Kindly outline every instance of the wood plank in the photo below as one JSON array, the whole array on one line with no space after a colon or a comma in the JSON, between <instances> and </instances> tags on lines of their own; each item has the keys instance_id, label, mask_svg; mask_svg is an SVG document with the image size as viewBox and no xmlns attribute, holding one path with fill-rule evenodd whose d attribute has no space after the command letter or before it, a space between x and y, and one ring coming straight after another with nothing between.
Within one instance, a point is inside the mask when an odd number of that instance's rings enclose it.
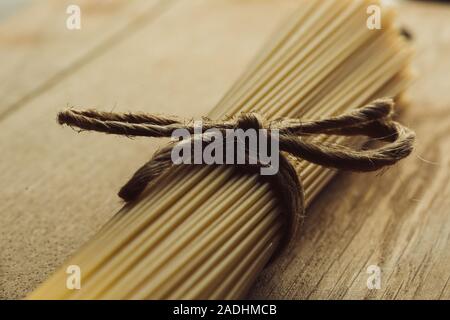
<instances>
[{"instance_id":1,"label":"wood plank","mask_svg":"<svg viewBox=\"0 0 450 320\"><path fill-rule=\"evenodd\" d=\"M3 0L0 4L0 21L14 14L18 11L24 6L29 4L31 0Z\"/></svg>"},{"instance_id":2,"label":"wood plank","mask_svg":"<svg viewBox=\"0 0 450 320\"><path fill-rule=\"evenodd\" d=\"M2 153L0 188L5 191L0 194L1 223L0 228L0 298L21 298L42 281L76 249L93 235L122 205L116 195L117 190L139 165L149 158L160 141L142 139L132 140L111 136L86 134L78 135L68 129L59 127L55 122L56 112L67 105L100 106L104 109L129 110L140 110L198 116L211 109L242 71L280 20L296 6L295 0L285 1L281 4L269 0L244 2L195 0L178 2L160 16L157 22L139 29L99 57L82 66L33 97L20 108L4 117L1 122L3 136L0 142Z\"/></svg>"},{"instance_id":3,"label":"wood plank","mask_svg":"<svg viewBox=\"0 0 450 320\"><path fill-rule=\"evenodd\" d=\"M89 0L48 0L34 2L15 15L0 24L0 95L2 103L0 105L0 118L12 112L74 72L78 68L99 57L121 40L145 25L151 23L163 11L170 5L171 1L147 0L136 0L132 1L112 0L100 2L93 2ZM66 25L67 15L66 10L69 5L78 5L81 10L81 30L67 30Z\"/></svg>"},{"instance_id":4,"label":"wood plank","mask_svg":"<svg viewBox=\"0 0 450 320\"><path fill-rule=\"evenodd\" d=\"M400 120L417 131L417 149L411 157L400 164L380 174L364 174L340 173L319 196L308 210L308 215L301 234L292 251L267 269L252 290L250 298L299 299L450 299L450 183L450 112L450 91L448 85L450 66L450 6L426 3L403 3L399 15L400 21L412 31L417 48L415 64L419 76L409 95L408 108ZM381 289L368 289L366 283L369 276L367 269L371 264L381 267Z\"/></svg>"}]
</instances>

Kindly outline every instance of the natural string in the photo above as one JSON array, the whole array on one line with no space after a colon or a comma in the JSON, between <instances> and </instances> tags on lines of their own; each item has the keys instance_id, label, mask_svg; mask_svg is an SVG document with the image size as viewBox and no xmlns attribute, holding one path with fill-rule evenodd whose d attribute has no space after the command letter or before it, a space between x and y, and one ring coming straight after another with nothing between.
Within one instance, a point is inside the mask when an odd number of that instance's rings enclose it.
<instances>
[{"instance_id":1,"label":"natural string","mask_svg":"<svg viewBox=\"0 0 450 320\"><path fill-rule=\"evenodd\" d=\"M294 234L305 209L303 188L295 169L288 159L287 155L326 167L355 171L374 171L393 164L406 157L412 152L415 136L414 132L397 122L392 120L394 103L390 97L376 100L365 106L339 116L319 120L305 121L284 118L268 121L256 113L242 113L238 116L221 121L205 119L202 125L203 131L214 128L223 132L227 129L267 129L268 138L273 139L270 131L277 128L279 135L279 172L272 176L260 176L269 181L284 207L286 218L283 244L287 244ZM82 129L126 136L170 137L175 129L187 129L191 135L190 142L201 141L203 148L212 142L211 135L203 134L194 134L194 124L193 120L184 121L175 117L137 113L115 113L92 110L81 111L71 109L58 113L58 123ZM150 183L174 165L170 154L177 142L173 141L155 153L151 160L138 169L131 179L120 189L119 196L128 202L137 198ZM361 135L371 138L361 149L355 149L345 146L320 142L307 141L304 137L318 134L349 136ZM251 164L247 163L231 165L245 173L256 173L258 169L267 165L257 161L257 164ZM368 149L368 143L374 140L385 141L384 145Z\"/></svg>"}]
</instances>

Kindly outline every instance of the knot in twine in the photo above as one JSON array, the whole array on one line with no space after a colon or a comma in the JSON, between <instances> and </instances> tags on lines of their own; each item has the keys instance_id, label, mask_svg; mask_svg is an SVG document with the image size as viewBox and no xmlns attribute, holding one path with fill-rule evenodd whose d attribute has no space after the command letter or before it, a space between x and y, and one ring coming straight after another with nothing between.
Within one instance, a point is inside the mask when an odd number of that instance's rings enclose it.
<instances>
[{"instance_id":1,"label":"knot in twine","mask_svg":"<svg viewBox=\"0 0 450 320\"><path fill-rule=\"evenodd\" d=\"M284 244L288 243L295 234L300 219L305 212L304 190L294 167L287 158L288 155L297 159L302 159L321 166L344 170L365 172L374 171L393 164L406 157L412 152L415 135L410 129L392 120L394 103L392 99L385 98L374 101L363 107L339 116L319 120L307 121L291 118L284 118L268 121L256 113L243 113L235 117L220 121L215 121L205 118L202 124L203 130L216 129L223 132L227 129L267 129L268 139L277 138L279 143L279 172L271 176L260 176L269 181L283 206L286 219L285 223ZM58 123L82 129L126 136L170 137L175 129L186 129L191 134L190 141L200 140L203 147L212 142L210 134L194 134L194 124L192 120L184 121L174 117L137 113L114 113L91 110L82 111L70 109L58 114ZM171 156L171 152L177 141L173 141L155 153L151 160L138 169L131 179L120 189L119 196L127 202L135 199L141 194L148 184L170 168L173 164ZM360 150L341 145L317 141L308 141L303 137L318 135L365 136L370 138ZM268 165L263 163L249 164L247 160L245 164L231 164L245 173L256 173L258 169ZM386 142L381 146L369 149L368 144L374 140ZM277 137L272 136L271 130L278 129ZM246 156L248 161L248 152L246 148Z\"/></svg>"}]
</instances>

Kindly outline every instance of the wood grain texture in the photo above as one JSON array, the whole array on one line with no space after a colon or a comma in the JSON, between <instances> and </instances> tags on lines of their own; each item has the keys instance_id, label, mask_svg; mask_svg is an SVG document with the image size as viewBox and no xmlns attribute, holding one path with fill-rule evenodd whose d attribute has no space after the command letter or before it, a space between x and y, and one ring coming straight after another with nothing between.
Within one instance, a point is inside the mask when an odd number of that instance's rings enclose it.
<instances>
[{"instance_id":1,"label":"wood grain texture","mask_svg":"<svg viewBox=\"0 0 450 320\"><path fill-rule=\"evenodd\" d=\"M40 42L14 48L15 54L0 50L0 78L11 81L0 81L1 110L9 110L0 118L2 161L0 167L0 298L20 298L30 291L98 230L122 205L115 192L135 169L148 158L161 141L139 139L134 141L101 135L78 135L58 127L54 120L57 111L69 104L127 111L138 110L178 114L182 116L198 116L209 110L233 83L279 21L295 7L295 1L271 1L196 0L192 1L174 1L163 10L149 4L146 13L149 18L157 10L157 19L129 25L141 11L103 10L103 20L96 20L97 27L64 50L68 43L63 35L51 40L43 35ZM416 298L450 298L450 261L449 176L450 90L448 76L450 69L450 9L443 5L404 3L399 19L414 33L418 50L415 62L420 76L409 94L410 103L401 120L417 131L418 141L416 153L403 163L380 174L339 174L308 210L308 216L293 250L267 269L251 291L250 298L384 298L393 299ZM382 268L382 290L368 290L366 268L374 264ZM22 30L19 26L28 12L2 25L3 30ZM121 19L122 27L103 38L100 32L117 23ZM7 60L12 65L26 64L25 75L17 75L17 68L8 67ZM44 23L36 37L53 32ZM55 61L54 69L41 68L49 61ZM59 54L64 51L82 50L72 55ZM86 41L83 37L89 38L89 46L80 49ZM14 83L15 90L8 89L8 83ZM31 59L35 51L42 55ZM130 6L140 6L135 0Z\"/></svg>"},{"instance_id":2,"label":"wood grain texture","mask_svg":"<svg viewBox=\"0 0 450 320\"><path fill-rule=\"evenodd\" d=\"M158 0L137 0L133 1L111 0L100 2L95 2L88 0L50 0L46 1L37 1L0 25L0 61L4 61L0 70L0 95L2 103L0 105L0 118L6 116L9 112L14 112L36 96L45 91L72 74L79 68L101 56L117 43L143 25L152 23L163 10L169 5L170 1L162 2ZM68 16L65 9L70 5L78 5L82 13L82 20L81 30L67 30L66 25L66 20Z\"/></svg>"},{"instance_id":3,"label":"wood grain texture","mask_svg":"<svg viewBox=\"0 0 450 320\"><path fill-rule=\"evenodd\" d=\"M398 19L413 33L417 51L415 62L418 78L408 94L409 102L400 120L417 132L417 146L413 155L398 165L383 172L366 175L347 173L341 173L323 191L308 210L303 230L291 253L284 256L261 276L250 294L250 298L304 299L450 299L450 78L450 61L447 57L450 53L450 6L425 3L404 3L401 8ZM366 283L369 276L366 272L369 265L378 265L381 269L381 290L368 290Z\"/></svg>"},{"instance_id":4,"label":"wood grain texture","mask_svg":"<svg viewBox=\"0 0 450 320\"><path fill-rule=\"evenodd\" d=\"M157 23L146 24L115 43L102 56L79 67L50 87L36 94L19 108L7 114L0 122L3 137L0 141L2 153L0 188L0 210L1 214L0 233L0 297L5 298L21 298L46 278L70 255L97 232L123 204L116 194L121 186L142 163L148 160L158 145L165 144L162 140L144 139L133 140L103 135L77 134L56 124L56 112L69 105L90 106L126 111L140 110L190 116L199 116L209 111L232 84L259 49L276 25L294 6L294 1L287 1L273 13L274 1L252 1L238 5L232 1L219 1L197 0L193 1L174 1L169 9L160 14Z\"/></svg>"}]
</instances>

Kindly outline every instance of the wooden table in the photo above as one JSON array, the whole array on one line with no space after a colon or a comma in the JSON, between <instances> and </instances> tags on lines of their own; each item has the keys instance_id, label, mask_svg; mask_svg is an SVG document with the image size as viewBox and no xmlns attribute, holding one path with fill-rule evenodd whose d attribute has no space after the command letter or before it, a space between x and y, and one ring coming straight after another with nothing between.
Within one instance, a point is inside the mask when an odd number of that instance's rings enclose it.
<instances>
[{"instance_id":1,"label":"wooden table","mask_svg":"<svg viewBox=\"0 0 450 320\"><path fill-rule=\"evenodd\" d=\"M165 112L185 116L199 116L207 112L233 83L275 27L296 5L296 1L253 0L242 2L230 0L140 0L130 1L112 0L95 3L89 0L68 1L48 0L34 3L0 23L0 147L2 160L0 164L0 298L20 298L34 288L102 226L123 205L116 196L117 190L133 170L146 160L161 141L139 139L134 141L98 134L94 139L81 138L69 130L63 130L55 122L56 112L68 105L85 106L131 111ZM385 172L373 174L339 174L319 196L308 210L308 215L294 249L267 269L250 292L250 298L333 299L369 299L450 298L450 7L442 4L407 2L400 4L399 20L412 31L417 49L415 64L419 78L408 93L410 102L401 120L418 132L417 149L410 158ZM82 29L77 31L66 30L67 6L74 3L82 7ZM381 288L369 290L367 268L373 264L381 269Z\"/></svg>"}]
</instances>

